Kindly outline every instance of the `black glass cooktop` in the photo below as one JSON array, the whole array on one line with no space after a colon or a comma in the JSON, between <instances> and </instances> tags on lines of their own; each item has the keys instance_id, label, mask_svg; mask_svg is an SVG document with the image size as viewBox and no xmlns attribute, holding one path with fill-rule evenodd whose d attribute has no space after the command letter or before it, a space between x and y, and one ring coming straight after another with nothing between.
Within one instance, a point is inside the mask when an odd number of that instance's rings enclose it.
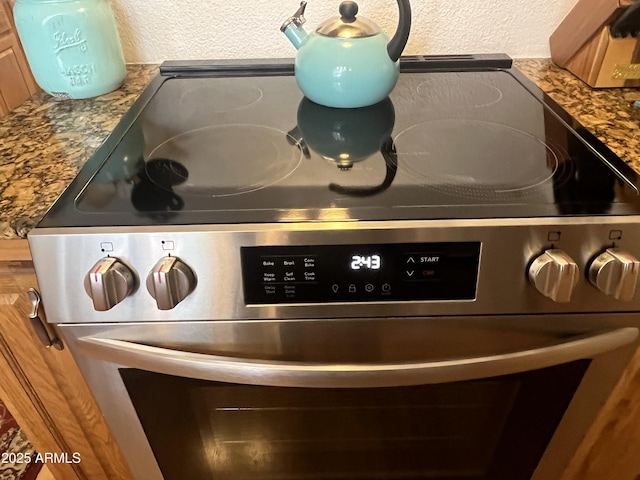
<instances>
[{"instance_id":1,"label":"black glass cooktop","mask_svg":"<svg viewBox=\"0 0 640 480\"><path fill-rule=\"evenodd\" d=\"M341 221L631 214L640 213L635 173L516 70L505 56L403 57L403 72L391 96L377 105L359 109L332 109L312 103L298 90L290 62L276 61L269 65L245 64L168 63L121 123L43 220L40 226L86 226Z\"/></svg>"}]
</instances>

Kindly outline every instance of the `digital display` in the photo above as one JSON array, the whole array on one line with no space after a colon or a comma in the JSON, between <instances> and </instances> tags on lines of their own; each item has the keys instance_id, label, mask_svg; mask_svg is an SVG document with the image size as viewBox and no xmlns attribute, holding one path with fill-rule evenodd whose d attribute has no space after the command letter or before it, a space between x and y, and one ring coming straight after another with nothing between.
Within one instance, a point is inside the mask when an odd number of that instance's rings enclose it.
<instances>
[{"instance_id":1,"label":"digital display","mask_svg":"<svg viewBox=\"0 0 640 480\"><path fill-rule=\"evenodd\" d=\"M376 302L430 300L471 300L475 298L480 254L480 242L470 242L427 243L308 245L241 247L244 294L246 304Z\"/></svg>"},{"instance_id":2,"label":"digital display","mask_svg":"<svg viewBox=\"0 0 640 480\"><path fill-rule=\"evenodd\" d=\"M372 255L352 255L350 265L351 270L378 270L381 268L382 264L381 256L376 254Z\"/></svg>"}]
</instances>

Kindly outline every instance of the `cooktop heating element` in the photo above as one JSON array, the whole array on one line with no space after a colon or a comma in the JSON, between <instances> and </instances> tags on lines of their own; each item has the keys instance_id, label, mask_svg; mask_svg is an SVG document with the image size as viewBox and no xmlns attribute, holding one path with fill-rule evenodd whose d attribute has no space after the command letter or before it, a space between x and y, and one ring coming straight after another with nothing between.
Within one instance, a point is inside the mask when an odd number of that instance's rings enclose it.
<instances>
[{"instance_id":1,"label":"cooktop heating element","mask_svg":"<svg viewBox=\"0 0 640 480\"><path fill-rule=\"evenodd\" d=\"M614 172L580 136L587 134L512 67L510 59L500 56L462 57L403 58L403 74L391 96L379 104L361 109L336 109L320 106L304 98L296 86L291 63L255 64L164 64L161 73L105 147L91 160L91 177L83 175L44 220L42 226L81 226L222 223L318 222L328 217L351 221L407 219L520 217L627 212L627 192ZM635 178L631 169L620 167L629 178Z\"/></svg>"}]
</instances>

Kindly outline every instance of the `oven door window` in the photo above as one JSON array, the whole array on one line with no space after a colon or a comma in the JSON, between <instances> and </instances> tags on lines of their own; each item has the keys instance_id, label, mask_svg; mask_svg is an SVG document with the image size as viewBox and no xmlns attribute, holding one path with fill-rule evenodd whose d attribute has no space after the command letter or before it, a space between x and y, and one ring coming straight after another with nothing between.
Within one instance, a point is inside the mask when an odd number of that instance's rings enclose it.
<instances>
[{"instance_id":1,"label":"oven door window","mask_svg":"<svg viewBox=\"0 0 640 480\"><path fill-rule=\"evenodd\" d=\"M590 364L588 359L553 367L500 377L454 383L400 387L346 389L329 389L270 387L208 382L132 369L120 369L121 375L165 480L241 480L300 480L304 479L367 480L529 480Z\"/></svg>"}]
</instances>

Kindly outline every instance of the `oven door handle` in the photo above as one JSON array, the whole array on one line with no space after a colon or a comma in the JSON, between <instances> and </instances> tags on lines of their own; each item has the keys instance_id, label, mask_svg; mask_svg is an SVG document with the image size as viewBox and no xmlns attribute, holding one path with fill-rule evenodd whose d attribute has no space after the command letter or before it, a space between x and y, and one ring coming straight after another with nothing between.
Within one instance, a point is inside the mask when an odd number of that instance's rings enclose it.
<instances>
[{"instance_id":1,"label":"oven door handle","mask_svg":"<svg viewBox=\"0 0 640 480\"><path fill-rule=\"evenodd\" d=\"M78 345L80 353L127 368L135 368L169 375L221 382L255 385L318 388L358 388L402 386L444 383L494 377L539 369L567 363L581 359L590 359L633 343L638 336L638 328L628 327L605 331L594 335L573 337L551 345L533 349L485 356L411 363L368 363L364 364L334 363L325 364L259 360L201 354L163 348L114 339L90 337L81 338Z\"/></svg>"}]
</instances>

